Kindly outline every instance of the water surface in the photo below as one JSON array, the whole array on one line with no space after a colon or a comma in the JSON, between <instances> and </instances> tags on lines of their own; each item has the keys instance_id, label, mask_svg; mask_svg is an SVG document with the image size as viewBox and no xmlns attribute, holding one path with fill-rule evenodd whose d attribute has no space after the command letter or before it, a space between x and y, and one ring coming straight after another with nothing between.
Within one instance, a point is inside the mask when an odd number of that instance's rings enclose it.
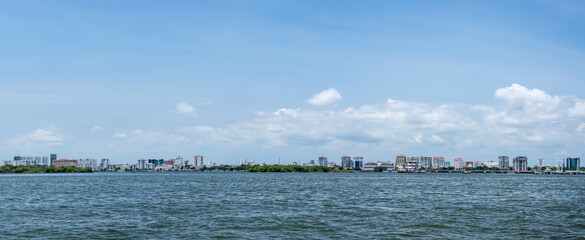
<instances>
[{"instance_id":1,"label":"water surface","mask_svg":"<svg viewBox=\"0 0 585 240\"><path fill-rule=\"evenodd\" d=\"M411 238L495 238L500 239L553 238L583 238L585 234L585 176L490 174L406 174L384 173L235 173L154 172L150 173L38 174L0 174L0 238L33 238L68 239L109 238L113 239L210 238L301 238L306 239Z\"/></svg>"}]
</instances>

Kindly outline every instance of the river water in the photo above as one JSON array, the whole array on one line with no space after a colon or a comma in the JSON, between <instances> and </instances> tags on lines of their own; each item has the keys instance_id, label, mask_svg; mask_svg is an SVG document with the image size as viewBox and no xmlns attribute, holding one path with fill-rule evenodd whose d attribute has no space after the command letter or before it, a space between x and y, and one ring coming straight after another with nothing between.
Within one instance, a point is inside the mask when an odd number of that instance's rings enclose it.
<instances>
[{"instance_id":1,"label":"river water","mask_svg":"<svg viewBox=\"0 0 585 240\"><path fill-rule=\"evenodd\" d=\"M385 173L243 173L154 172L148 173L34 174L0 174L0 238L85 239L97 238L122 239L216 238L261 239L269 238L344 239L480 238L495 239L558 238L583 238L585 234L585 176L490 174L407 174Z\"/></svg>"}]
</instances>

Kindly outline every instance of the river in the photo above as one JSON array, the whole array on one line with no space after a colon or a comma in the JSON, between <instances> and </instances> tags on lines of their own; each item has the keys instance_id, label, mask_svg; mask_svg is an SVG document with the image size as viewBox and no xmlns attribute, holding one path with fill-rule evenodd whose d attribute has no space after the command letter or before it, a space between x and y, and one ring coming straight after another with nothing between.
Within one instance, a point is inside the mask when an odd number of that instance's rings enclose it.
<instances>
[{"instance_id":1,"label":"river","mask_svg":"<svg viewBox=\"0 0 585 240\"><path fill-rule=\"evenodd\" d=\"M581 238L585 235L585 176L493 174L429 174L365 173L283 173L157 172L133 173L37 174L0 174L0 238L87 239L153 239L186 238L191 239L214 238L261 239L267 238L286 239L345 239L480 238L484 239Z\"/></svg>"}]
</instances>

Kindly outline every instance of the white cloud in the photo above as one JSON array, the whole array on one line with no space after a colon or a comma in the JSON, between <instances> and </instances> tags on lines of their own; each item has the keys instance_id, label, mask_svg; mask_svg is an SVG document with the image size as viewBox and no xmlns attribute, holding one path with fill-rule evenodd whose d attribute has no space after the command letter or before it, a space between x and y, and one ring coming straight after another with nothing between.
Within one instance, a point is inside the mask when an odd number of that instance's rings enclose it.
<instances>
[{"instance_id":1,"label":"white cloud","mask_svg":"<svg viewBox=\"0 0 585 240\"><path fill-rule=\"evenodd\" d=\"M123 138L127 137L127 134L125 133L115 133L114 136L116 138Z\"/></svg>"},{"instance_id":2,"label":"white cloud","mask_svg":"<svg viewBox=\"0 0 585 240\"><path fill-rule=\"evenodd\" d=\"M105 129L99 126L96 125L94 126L89 130L92 132L100 132L104 130Z\"/></svg>"},{"instance_id":3,"label":"white cloud","mask_svg":"<svg viewBox=\"0 0 585 240\"><path fill-rule=\"evenodd\" d=\"M575 132L583 134L585 134L585 123L580 123L576 129L575 128Z\"/></svg>"},{"instance_id":4,"label":"white cloud","mask_svg":"<svg viewBox=\"0 0 585 240\"><path fill-rule=\"evenodd\" d=\"M341 96L337 90L333 88L330 88L312 96L311 98L307 100L308 103L314 105L325 105L336 102L341 100Z\"/></svg>"},{"instance_id":5,"label":"white cloud","mask_svg":"<svg viewBox=\"0 0 585 240\"><path fill-rule=\"evenodd\" d=\"M175 113L182 114L190 115L194 117L197 117L196 113L196 109L187 103L185 102L181 102L176 105L176 109L174 111Z\"/></svg>"},{"instance_id":6,"label":"white cloud","mask_svg":"<svg viewBox=\"0 0 585 240\"><path fill-rule=\"evenodd\" d=\"M349 149L361 146L382 149L420 149L421 145L426 149L434 146L441 151L448 149L478 149L483 152L487 149L518 148L533 147L539 149L543 146L556 146L565 142L576 135L574 130L567 131L566 126L573 122L581 123L585 119L576 114L569 116L569 112L579 108L583 100L570 96L553 96L541 90L527 88L516 83L508 87L497 89L494 94L496 98L504 100L504 104L499 106L486 106L455 104L434 105L426 103L408 102L390 99L383 103L346 108L341 110L308 110L297 108L281 108L270 114L258 114L255 119L235 123L222 127L209 128L198 126L184 129L200 138L206 139L207 144L227 143L242 144L253 144L267 148L276 148L286 146L306 148L337 149ZM585 124L578 126L576 132L585 132Z\"/></svg>"},{"instance_id":7,"label":"white cloud","mask_svg":"<svg viewBox=\"0 0 585 240\"><path fill-rule=\"evenodd\" d=\"M445 142L441 137L436 135L432 135L429 140L432 143L445 143Z\"/></svg>"},{"instance_id":8,"label":"white cloud","mask_svg":"<svg viewBox=\"0 0 585 240\"><path fill-rule=\"evenodd\" d=\"M31 133L20 135L14 138L10 141L12 144L23 145L37 144L48 145L62 145L63 135L60 134L55 126L50 127L45 129L38 129Z\"/></svg>"}]
</instances>

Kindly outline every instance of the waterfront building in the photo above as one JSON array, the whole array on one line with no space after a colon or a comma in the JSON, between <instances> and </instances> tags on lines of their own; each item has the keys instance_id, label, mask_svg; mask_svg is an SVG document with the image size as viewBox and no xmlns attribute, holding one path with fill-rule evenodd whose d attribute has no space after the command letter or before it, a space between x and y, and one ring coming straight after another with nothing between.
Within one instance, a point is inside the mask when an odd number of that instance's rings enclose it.
<instances>
[{"instance_id":1,"label":"waterfront building","mask_svg":"<svg viewBox=\"0 0 585 240\"><path fill-rule=\"evenodd\" d=\"M110 162L108 158L102 158L100 163L99 168L101 171L105 171L109 169L110 165Z\"/></svg>"},{"instance_id":2,"label":"waterfront building","mask_svg":"<svg viewBox=\"0 0 585 240\"><path fill-rule=\"evenodd\" d=\"M137 168L140 169L146 169L146 161L148 160L144 159L140 159L138 160L138 164Z\"/></svg>"},{"instance_id":3,"label":"waterfront building","mask_svg":"<svg viewBox=\"0 0 585 240\"><path fill-rule=\"evenodd\" d=\"M87 167L91 167L93 171L97 169L97 160L95 159L78 159L77 164L77 165L75 166L84 168Z\"/></svg>"},{"instance_id":4,"label":"waterfront building","mask_svg":"<svg viewBox=\"0 0 585 240\"><path fill-rule=\"evenodd\" d=\"M498 167L502 170L507 170L509 167L509 157L507 156L499 156L498 159Z\"/></svg>"},{"instance_id":5,"label":"waterfront building","mask_svg":"<svg viewBox=\"0 0 585 240\"><path fill-rule=\"evenodd\" d=\"M448 168L449 167L451 167L451 163L449 161L445 161L444 164L444 166Z\"/></svg>"},{"instance_id":6,"label":"waterfront building","mask_svg":"<svg viewBox=\"0 0 585 240\"><path fill-rule=\"evenodd\" d=\"M146 163L146 169L150 169L148 170L153 169L151 170L155 169L156 165L152 163Z\"/></svg>"},{"instance_id":7,"label":"waterfront building","mask_svg":"<svg viewBox=\"0 0 585 240\"><path fill-rule=\"evenodd\" d=\"M499 165L499 163L492 161L487 161L483 164L489 168L491 168L498 167Z\"/></svg>"},{"instance_id":8,"label":"waterfront building","mask_svg":"<svg viewBox=\"0 0 585 240\"><path fill-rule=\"evenodd\" d=\"M328 162L327 157L322 156L318 158L319 167L320 166L328 166Z\"/></svg>"},{"instance_id":9,"label":"waterfront building","mask_svg":"<svg viewBox=\"0 0 585 240\"><path fill-rule=\"evenodd\" d=\"M412 161L417 162L417 165L420 165L419 157L415 156L408 156L407 159L407 163Z\"/></svg>"},{"instance_id":10,"label":"waterfront building","mask_svg":"<svg viewBox=\"0 0 585 240\"><path fill-rule=\"evenodd\" d=\"M379 165L376 163L372 162L368 162L363 165L362 171L375 171L375 168Z\"/></svg>"},{"instance_id":11,"label":"waterfront building","mask_svg":"<svg viewBox=\"0 0 585 240\"><path fill-rule=\"evenodd\" d=\"M395 163L396 168L402 168L402 169L406 167L407 162L406 157L405 155L397 155L396 158L396 165Z\"/></svg>"},{"instance_id":12,"label":"waterfront building","mask_svg":"<svg viewBox=\"0 0 585 240\"><path fill-rule=\"evenodd\" d=\"M433 157L433 165L432 167L436 169L441 168L445 167L444 166L444 157Z\"/></svg>"},{"instance_id":13,"label":"waterfront building","mask_svg":"<svg viewBox=\"0 0 585 240\"><path fill-rule=\"evenodd\" d=\"M329 164L327 166L331 168L335 167L336 165L337 164L333 161L330 161L326 164Z\"/></svg>"},{"instance_id":14,"label":"waterfront building","mask_svg":"<svg viewBox=\"0 0 585 240\"><path fill-rule=\"evenodd\" d=\"M50 160L49 165L53 165L53 161L57 160L57 154L50 154Z\"/></svg>"},{"instance_id":15,"label":"waterfront building","mask_svg":"<svg viewBox=\"0 0 585 240\"><path fill-rule=\"evenodd\" d=\"M48 166L50 165L49 158L50 157L44 156L43 156L41 160L41 164L40 165L44 166Z\"/></svg>"},{"instance_id":16,"label":"waterfront building","mask_svg":"<svg viewBox=\"0 0 585 240\"><path fill-rule=\"evenodd\" d=\"M363 166L363 157L359 156L357 156L353 158L354 160L354 168L362 168Z\"/></svg>"},{"instance_id":17,"label":"waterfront building","mask_svg":"<svg viewBox=\"0 0 585 240\"><path fill-rule=\"evenodd\" d=\"M473 167L475 168L483 166L483 163L480 161L473 161Z\"/></svg>"},{"instance_id":18,"label":"waterfront building","mask_svg":"<svg viewBox=\"0 0 585 240\"><path fill-rule=\"evenodd\" d=\"M53 161L53 166L57 167L68 166L72 166L76 167L77 165L77 160L73 159L58 159Z\"/></svg>"},{"instance_id":19,"label":"waterfront building","mask_svg":"<svg viewBox=\"0 0 585 240\"><path fill-rule=\"evenodd\" d=\"M395 168L394 162L393 164L391 161L387 161L389 162L379 162L379 166L382 167L386 167L387 170L390 170Z\"/></svg>"},{"instance_id":20,"label":"waterfront building","mask_svg":"<svg viewBox=\"0 0 585 240\"><path fill-rule=\"evenodd\" d=\"M341 167L346 169L348 168L352 168L353 164L353 163L350 156L342 156L341 159Z\"/></svg>"},{"instance_id":21,"label":"waterfront building","mask_svg":"<svg viewBox=\"0 0 585 240\"><path fill-rule=\"evenodd\" d=\"M571 169L579 170L580 166L580 158L578 157L570 157L566 158L566 168Z\"/></svg>"},{"instance_id":22,"label":"waterfront building","mask_svg":"<svg viewBox=\"0 0 585 240\"><path fill-rule=\"evenodd\" d=\"M465 161L465 168L473 168L473 161Z\"/></svg>"},{"instance_id":23,"label":"waterfront building","mask_svg":"<svg viewBox=\"0 0 585 240\"><path fill-rule=\"evenodd\" d=\"M310 165L311 166L315 166L315 160L313 159L312 160L311 159L309 163Z\"/></svg>"},{"instance_id":24,"label":"waterfront building","mask_svg":"<svg viewBox=\"0 0 585 240\"><path fill-rule=\"evenodd\" d=\"M513 166L515 171L527 171L527 158L524 156L516 156L518 157L514 157L513 162Z\"/></svg>"},{"instance_id":25,"label":"waterfront building","mask_svg":"<svg viewBox=\"0 0 585 240\"><path fill-rule=\"evenodd\" d=\"M409 161L406 166L405 168L406 172L414 172L418 171L418 163L415 161Z\"/></svg>"},{"instance_id":26,"label":"waterfront building","mask_svg":"<svg viewBox=\"0 0 585 240\"><path fill-rule=\"evenodd\" d=\"M148 163L154 164L156 166L163 165L164 163L164 159L148 159Z\"/></svg>"},{"instance_id":27,"label":"waterfront building","mask_svg":"<svg viewBox=\"0 0 585 240\"><path fill-rule=\"evenodd\" d=\"M203 167L204 163L204 156L200 155L197 155L193 157L193 165L195 168L199 168ZM243 157L240 161L241 165L244 165L246 164L246 159L244 158ZM243 161L243 164L242 163Z\"/></svg>"},{"instance_id":28,"label":"waterfront building","mask_svg":"<svg viewBox=\"0 0 585 240\"><path fill-rule=\"evenodd\" d=\"M432 168L432 157L428 156L421 156L419 162L421 168L429 169Z\"/></svg>"},{"instance_id":29,"label":"waterfront building","mask_svg":"<svg viewBox=\"0 0 585 240\"><path fill-rule=\"evenodd\" d=\"M174 160L173 163L174 166L172 166L176 169L184 169L186 165L186 163L181 156L180 156L175 159L172 160Z\"/></svg>"},{"instance_id":30,"label":"waterfront building","mask_svg":"<svg viewBox=\"0 0 585 240\"><path fill-rule=\"evenodd\" d=\"M465 164L462 158L456 158L456 160L455 158L453 162L454 167L456 170L460 170L464 168L465 168Z\"/></svg>"},{"instance_id":31,"label":"waterfront building","mask_svg":"<svg viewBox=\"0 0 585 240\"><path fill-rule=\"evenodd\" d=\"M543 158L539 158L538 161L538 167L539 169L543 167Z\"/></svg>"}]
</instances>

